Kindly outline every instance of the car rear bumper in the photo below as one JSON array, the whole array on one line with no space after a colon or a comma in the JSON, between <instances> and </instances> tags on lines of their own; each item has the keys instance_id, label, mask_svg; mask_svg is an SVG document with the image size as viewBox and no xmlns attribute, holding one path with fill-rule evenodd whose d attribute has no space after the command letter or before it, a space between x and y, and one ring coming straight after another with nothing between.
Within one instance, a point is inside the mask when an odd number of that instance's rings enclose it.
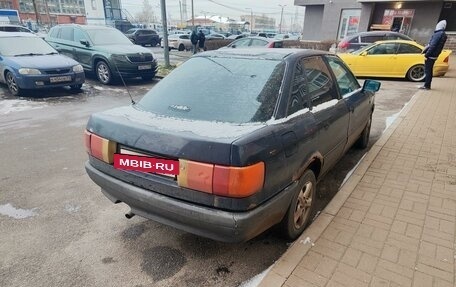
<instances>
[{"instance_id":1,"label":"car rear bumper","mask_svg":"<svg viewBox=\"0 0 456 287\"><path fill-rule=\"evenodd\" d=\"M254 209L244 212L231 212L199 205L159 194L121 181L96 169L87 160L85 167L89 176L101 189L105 196L115 203L123 202L130 206L132 213L201 236L224 242L242 242L253 238L272 226L280 222L288 208L294 191L297 187L296 182L283 190L270 200Z\"/></svg>"},{"instance_id":2,"label":"car rear bumper","mask_svg":"<svg viewBox=\"0 0 456 287\"><path fill-rule=\"evenodd\" d=\"M84 72L80 72L82 73L77 73L57 75L34 75L22 76L17 78L17 83L20 88L25 89L41 89L58 87L76 85L85 83L85 76ZM54 77L71 77L72 80L59 82L51 83L50 79Z\"/></svg>"},{"instance_id":3,"label":"car rear bumper","mask_svg":"<svg viewBox=\"0 0 456 287\"><path fill-rule=\"evenodd\" d=\"M435 64L433 70L433 76L439 77L437 76L443 76L448 72L449 66L450 65L441 65Z\"/></svg>"}]
</instances>

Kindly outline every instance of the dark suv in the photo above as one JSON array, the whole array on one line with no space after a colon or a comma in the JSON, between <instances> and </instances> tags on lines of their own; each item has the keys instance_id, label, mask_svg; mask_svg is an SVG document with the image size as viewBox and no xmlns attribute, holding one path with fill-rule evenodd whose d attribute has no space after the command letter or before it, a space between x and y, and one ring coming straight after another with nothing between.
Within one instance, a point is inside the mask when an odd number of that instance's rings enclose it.
<instances>
[{"instance_id":1,"label":"dark suv","mask_svg":"<svg viewBox=\"0 0 456 287\"><path fill-rule=\"evenodd\" d=\"M404 34L396 32L388 31L370 31L368 32L362 32L351 35L344 38L338 45L338 52L350 52L367 46L372 43L379 41L388 40L409 40L414 41L410 37Z\"/></svg>"},{"instance_id":2,"label":"dark suv","mask_svg":"<svg viewBox=\"0 0 456 287\"><path fill-rule=\"evenodd\" d=\"M125 35L134 43L138 45L143 45L141 46L149 45L153 47L160 43L160 38L156 31L150 29L132 28L125 32Z\"/></svg>"},{"instance_id":3,"label":"dark suv","mask_svg":"<svg viewBox=\"0 0 456 287\"><path fill-rule=\"evenodd\" d=\"M141 77L145 80L150 80L155 76L157 69L157 63L152 52L148 49L133 44L123 33L116 29L111 27L70 24L58 25L52 28L46 37L46 41L62 54L69 56L79 62L83 67L86 72L94 72L101 83L108 84L112 82L114 78L120 75L124 77Z\"/></svg>"}]
</instances>

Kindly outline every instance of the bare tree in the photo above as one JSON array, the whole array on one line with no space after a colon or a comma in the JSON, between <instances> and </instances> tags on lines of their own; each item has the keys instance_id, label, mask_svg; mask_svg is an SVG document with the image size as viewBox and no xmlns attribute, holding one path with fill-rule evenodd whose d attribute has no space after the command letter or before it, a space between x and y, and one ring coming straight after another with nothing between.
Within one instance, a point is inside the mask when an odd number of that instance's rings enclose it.
<instances>
[{"instance_id":1,"label":"bare tree","mask_svg":"<svg viewBox=\"0 0 456 287\"><path fill-rule=\"evenodd\" d=\"M141 23L146 24L153 22L154 18L154 14L152 5L149 2L149 0L143 0L143 7L142 11L136 14L136 16L137 20Z\"/></svg>"}]
</instances>

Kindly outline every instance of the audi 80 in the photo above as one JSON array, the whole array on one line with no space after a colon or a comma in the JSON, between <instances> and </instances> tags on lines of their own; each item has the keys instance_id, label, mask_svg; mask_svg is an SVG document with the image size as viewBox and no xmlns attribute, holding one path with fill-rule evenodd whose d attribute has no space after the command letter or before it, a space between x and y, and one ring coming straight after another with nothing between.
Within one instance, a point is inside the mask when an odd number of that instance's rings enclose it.
<instances>
[{"instance_id":1,"label":"audi 80","mask_svg":"<svg viewBox=\"0 0 456 287\"><path fill-rule=\"evenodd\" d=\"M94 114L89 119L85 133L85 143L89 158L85 165L88 174L106 196L115 203L123 202L130 206L131 212L126 214L128 218L136 214L198 235L225 242L242 242L250 239L279 223L286 237L293 239L299 236L310 221L316 195L316 184L353 144L363 148L367 147L374 105L374 94L380 87L380 82L365 80L363 88L339 56L316 50L262 49L224 49L197 54L177 68L149 91L138 103ZM146 172L116 167L116 157L133 155L142 160L172 161L178 166L177 174L169 172ZM210 81L200 74L210 75ZM143 166L136 161L132 166Z\"/></svg>"}]
</instances>

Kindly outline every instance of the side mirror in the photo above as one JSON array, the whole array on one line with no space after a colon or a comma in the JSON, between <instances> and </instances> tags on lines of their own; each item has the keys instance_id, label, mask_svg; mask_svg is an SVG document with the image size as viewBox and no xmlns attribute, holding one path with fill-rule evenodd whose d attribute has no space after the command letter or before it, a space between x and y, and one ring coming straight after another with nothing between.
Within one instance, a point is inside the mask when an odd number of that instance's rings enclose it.
<instances>
[{"instance_id":1,"label":"side mirror","mask_svg":"<svg viewBox=\"0 0 456 287\"><path fill-rule=\"evenodd\" d=\"M90 42L89 44L88 40L81 39L80 42L81 44L87 47L91 46L90 45Z\"/></svg>"},{"instance_id":2,"label":"side mirror","mask_svg":"<svg viewBox=\"0 0 456 287\"><path fill-rule=\"evenodd\" d=\"M367 51L362 51L364 52L360 53L360 56L366 56L368 54Z\"/></svg>"},{"instance_id":3,"label":"side mirror","mask_svg":"<svg viewBox=\"0 0 456 287\"><path fill-rule=\"evenodd\" d=\"M380 89L381 85L382 84L378 81L368 79L364 82L362 91L376 92Z\"/></svg>"}]
</instances>

